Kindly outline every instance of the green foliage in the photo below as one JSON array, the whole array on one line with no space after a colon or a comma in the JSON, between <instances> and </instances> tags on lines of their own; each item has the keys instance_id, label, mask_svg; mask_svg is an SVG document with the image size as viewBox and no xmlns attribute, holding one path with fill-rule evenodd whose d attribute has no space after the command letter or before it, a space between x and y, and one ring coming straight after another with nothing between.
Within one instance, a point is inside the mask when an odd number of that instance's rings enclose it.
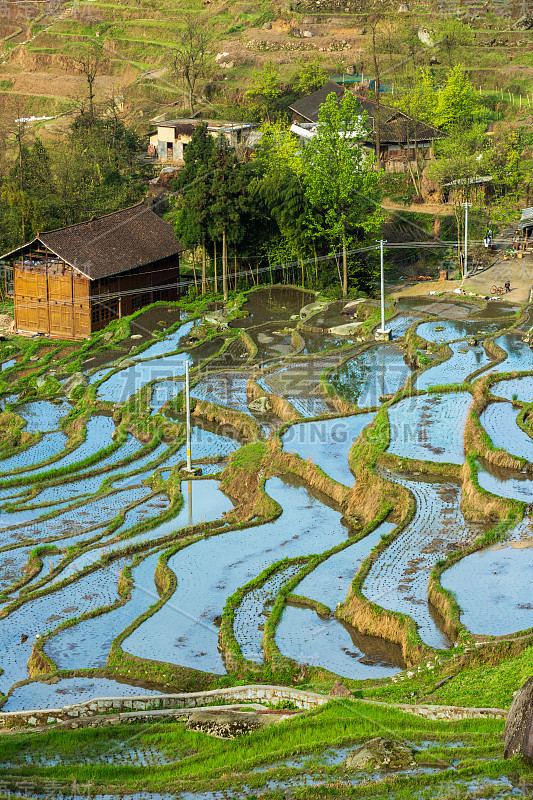
<instances>
[{"instance_id":1,"label":"green foliage","mask_svg":"<svg viewBox=\"0 0 533 800\"><path fill-rule=\"evenodd\" d=\"M281 93L279 73L272 61L268 61L260 72L254 74L251 88L247 90L245 97L260 109L262 117L267 119L269 122L275 106L275 101L280 97Z\"/></svg>"},{"instance_id":2,"label":"green foliage","mask_svg":"<svg viewBox=\"0 0 533 800\"><path fill-rule=\"evenodd\" d=\"M445 51L447 55L449 66L453 66L455 53L462 47L467 47L473 43L474 39L474 35L470 26L451 16L440 20L436 26L435 31L436 37L439 41L441 49Z\"/></svg>"},{"instance_id":3,"label":"green foliage","mask_svg":"<svg viewBox=\"0 0 533 800\"><path fill-rule=\"evenodd\" d=\"M141 139L118 119L108 117L100 119L87 114L80 114L73 122L64 141L45 145L38 137L32 144L22 132L19 136L17 158L10 171L0 181L0 235L3 248L20 244L23 238L27 240L39 230L52 229L86 220L95 215L103 215L132 204L142 197L147 168L141 166L136 156L144 149Z\"/></svg>"},{"instance_id":4,"label":"green foliage","mask_svg":"<svg viewBox=\"0 0 533 800\"><path fill-rule=\"evenodd\" d=\"M339 103L335 93L330 93L320 110L317 132L303 151L303 175L305 183L305 191L311 210L308 225L323 236L337 249L343 249L343 293L347 295L348 279L347 250L354 242L361 243L378 234L384 216L380 206L379 173L375 170L372 157L360 146L367 136L368 120L353 95L347 93Z\"/></svg>"},{"instance_id":5,"label":"green foliage","mask_svg":"<svg viewBox=\"0 0 533 800\"><path fill-rule=\"evenodd\" d=\"M446 74L443 82L439 84L430 69L421 69L417 72L414 85L398 97L396 103L399 108L416 118L447 131L471 122L479 109L479 103L470 80L463 67L455 65Z\"/></svg>"},{"instance_id":6,"label":"green foliage","mask_svg":"<svg viewBox=\"0 0 533 800\"><path fill-rule=\"evenodd\" d=\"M325 77L325 72L323 67L318 59L308 62L302 67L298 73L294 87L295 91L302 96L306 96L319 89L324 85Z\"/></svg>"}]
</instances>

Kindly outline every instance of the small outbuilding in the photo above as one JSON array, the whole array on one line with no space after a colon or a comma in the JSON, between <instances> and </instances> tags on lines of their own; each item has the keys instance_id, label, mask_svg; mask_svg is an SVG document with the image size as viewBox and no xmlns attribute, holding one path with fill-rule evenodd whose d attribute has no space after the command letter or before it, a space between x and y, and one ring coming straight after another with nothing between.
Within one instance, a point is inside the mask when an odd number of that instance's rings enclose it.
<instances>
[{"instance_id":1,"label":"small outbuilding","mask_svg":"<svg viewBox=\"0 0 533 800\"><path fill-rule=\"evenodd\" d=\"M93 218L85 222L38 234L33 240L2 256L1 260L10 262L13 266L15 330L20 333L43 334L62 339L84 339L107 325L111 320L125 316L151 303L162 300L177 300L179 296L179 254L183 249L170 226L142 202L136 205L99 218Z\"/></svg>"},{"instance_id":2,"label":"small outbuilding","mask_svg":"<svg viewBox=\"0 0 533 800\"><path fill-rule=\"evenodd\" d=\"M257 126L251 123L218 121L210 122L197 119L179 119L164 120L156 123L157 128L149 133L149 142L148 155L161 163L183 165L186 147L190 144L195 129L202 124L206 125L208 134L216 140L220 138L224 139L230 147L235 149L241 147L248 148L249 140Z\"/></svg>"}]
</instances>

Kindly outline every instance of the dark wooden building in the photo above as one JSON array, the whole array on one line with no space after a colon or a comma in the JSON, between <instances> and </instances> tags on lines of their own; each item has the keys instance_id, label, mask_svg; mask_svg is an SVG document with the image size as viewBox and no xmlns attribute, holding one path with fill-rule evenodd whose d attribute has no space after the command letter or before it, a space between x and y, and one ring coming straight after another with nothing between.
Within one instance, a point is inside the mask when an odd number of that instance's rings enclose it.
<instances>
[{"instance_id":1,"label":"dark wooden building","mask_svg":"<svg viewBox=\"0 0 533 800\"><path fill-rule=\"evenodd\" d=\"M183 250L171 226L140 202L132 207L82 223L39 234L31 241L1 257L13 263L15 327L21 333L42 333L56 338L83 339L104 327L113 319L128 315L141 307L160 300L176 300L179 296L179 253Z\"/></svg>"}]
</instances>

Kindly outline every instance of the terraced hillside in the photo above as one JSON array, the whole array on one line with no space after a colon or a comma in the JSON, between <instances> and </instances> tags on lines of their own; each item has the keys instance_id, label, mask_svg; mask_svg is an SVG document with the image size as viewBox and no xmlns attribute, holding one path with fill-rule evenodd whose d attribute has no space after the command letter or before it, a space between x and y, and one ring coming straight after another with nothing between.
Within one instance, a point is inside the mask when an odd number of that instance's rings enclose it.
<instances>
[{"instance_id":1,"label":"terraced hillside","mask_svg":"<svg viewBox=\"0 0 533 800\"><path fill-rule=\"evenodd\" d=\"M279 68L280 81L290 81L306 61L319 58L325 74L344 73L351 66L368 75L374 72L368 6L357 3L288 3L266 0L257 3L195 0L118 0L114 2L58 2L51 3L3 4L0 19L0 35L3 39L3 56L0 73L0 98L7 118L19 112L50 117L81 105L86 93L84 80L68 58L75 51L77 42L96 36L104 45L106 57L96 81L97 94L102 103L116 97L120 109L142 129L144 119L158 113L182 111L186 108L179 82L172 73L172 55L183 24L183 14L191 13L206 21L212 34L210 69L200 93L205 97L205 113L216 117L234 113L257 70L269 61ZM497 1L479 8L466 5L460 17L473 36L459 37L452 52L425 44L417 38L417 31L429 29L437 43L444 36L449 10L444 4L420 2L411 5L409 14L397 15L395 4L382 2L377 6L381 17L376 41L382 76L398 89L409 71L434 59L434 69L446 68L449 59L467 66L475 86L488 90L508 90L526 96L530 91L533 63L533 39L526 23L514 24L524 16L521 5L506 4L504 15Z\"/></svg>"},{"instance_id":2,"label":"terraced hillside","mask_svg":"<svg viewBox=\"0 0 533 800\"><path fill-rule=\"evenodd\" d=\"M488 739L477 738L475 726L453 732L463 749L450 788L481 777L503 790L517 763L503 764L494 740L514 693L531 672L533 662L530 575L533 444L530 423L533 353L527 341L527 310L474 298L440 302L422 297L386 308L395 339L376 345L371 334L379 322L378 309L370 303L361 313L361 324L342 339L329 331L340 319L340 303L315 302L315 294L282 286L260 288L232 299L226 309L161 303L111 325L82 345L16 338L0 343L3 448L0 454L0 659L3 702L0 725L35 725L34 708L49 708L47 723L64 726L61 707L97 696L130 696L155 689L148 711L160 692L197 692L247 684L277 683L327 692L338 678L365 699L409 703L496 707L495 720L483 722ZM101 793L169 789L168 765L172 764L174 797L186 790L188 769L197 792L229 787L216 768L205 779L196 773L202 734L186 735L176 752L119 749L101 770L99 747L84 755L80 778L95 780ZM19 755L0 735L1 777L16 788L24 778L69 780L73 756L63 753L50 764L45 733ZM192 375L193 463L202 474L186 476L182 377L188 359ZM343 779L344 746L363 734L349 730L337 736L333 761L318 761L305 783L314 788L331 766L331 780ZM447 762L438 742L449 741L436 723L409 723L411 739ZM272 773L259 769L253 784L275 793ZM451 775L430 764L428 774L444 790ZM292 768L277 734L268 734L283 757L278 769ZM365 730L380 730L379 712L370 708ZM272 756L251 751L248 773ZM326 711L323 720L360 712L350 707ZM311 753L317 742L301 738L301 753ZM230 782L239 797L244 778L238 775ZM150 763L156 770L149 776L135 770Z\"/></svg>"}]
</instances>

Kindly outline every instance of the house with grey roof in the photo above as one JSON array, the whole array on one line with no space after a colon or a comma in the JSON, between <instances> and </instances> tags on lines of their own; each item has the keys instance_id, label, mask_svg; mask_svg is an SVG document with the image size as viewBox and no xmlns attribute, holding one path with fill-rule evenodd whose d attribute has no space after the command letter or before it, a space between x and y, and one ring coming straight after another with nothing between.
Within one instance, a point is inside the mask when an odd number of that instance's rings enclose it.
<instances>
[{"instance_id":1,"label":"house with grey roof","mask_svg":"<svg viewBox=\"0 0 533 800\"><path fill-rule=\"evenodd\" d=\"M395 108L359 95L357 99L361 108L368 115L369 129L362 145L376 153L376 144L379 138L379 157L381 166L388 172L405 172L421 158L429 158L434 141L448 136L444 131L414 118ZM320 108L330 93L334 93L339 102L348 90L330 80L324 87L289 106L294 115L291 131L303 139L309 139L316 133Z\"/></svg>"}]
</instances>

